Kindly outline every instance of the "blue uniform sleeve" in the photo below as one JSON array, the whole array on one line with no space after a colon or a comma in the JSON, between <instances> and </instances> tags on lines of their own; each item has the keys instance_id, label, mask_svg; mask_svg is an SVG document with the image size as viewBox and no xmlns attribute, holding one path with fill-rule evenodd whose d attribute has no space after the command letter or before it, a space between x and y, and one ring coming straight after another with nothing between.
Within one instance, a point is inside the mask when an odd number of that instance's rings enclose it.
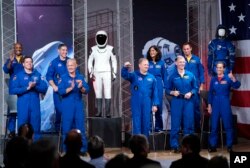
<instances>
[{"instance_id":1,"label":"blue uniform sleeve","mask_svg":"<svg viewBox=\"0 0 250 168\"><path fill-rule=\"evenodd\" d=\"M199 68L199 77L200 83L205 83L204 72L204 67L201 62L199 58L198 70Z\"/></svg>"},{"instance_id":2,"label":"blue uniform sleeve","mask_svg":"<svg viewBox=\"0 0 250 168\"><path fill-rule=\"evenodd\" d=\"M213 73L213 68L214 54L215 49L214 46L213 41L211 41L208 46L208 59L207 64L208 72L211 76Z\"/></svg>"},{"instance_id":3,"label":"blue uniform sleeve","mask_svg":"<svg viewBox=\"0 0 250 168\"><path fill-rule=\"evenodd\" d=\"M170 95L170 91L171 92L173 87L172 80L172 74L171 76L166 78L165 81L165 85L164 83L165 87L165 90L166 94Z\"/></svg>"},{"instance_id":4,"label":"blue uniform sleeve","mask_svg":"<svg viewBox=\"0 0 250 168\"><path fill-rule=\"evenodd\" d=\"M167 79L168 81L168 72L166 67L163 79L164 84L164 88L165 90Z\"/></svg>"},{"instance_id":5,"label":"blue uniform sleeve","mask_svg":"<svg viewBox=\"0 0 250 168\"><path fill-rule=\"evenodd\" d=\"M134 74L129 72L128 69L129 68L123 67L121 70L121 75L124 79L129 81L132 82L134 77Z\"/></svg>"},{"instance_id":6,"label":"blue uniform sleeve","mask_svg":"<svg viewBox=\"0 0 250 168\"><path fill-rule=\"evenodd\" d=\"M3 67L3 71L7 74L8 74L12 73L10 71L10 69L8 69L7 65L9 64L10 60L11 59L7 59L7 60L4 65Z\"/></svg>"},{"instance_id":7,"label":"blue uniform sleeve","mask_svg":"<svg viewBox=\"0 0 250 168\"><path fill-rule=\"evenodd\" d=\"M208 104L212 104L213 100L213 97L214 93L213 95L214 90L213 86L214 80L216 78L213 77L210 82L210 84L208 96Z\"/></svg>"},{"instance_id":8,"label":"blue uniform sleeve","mask_svg":"<svg viewBox=\"0 0 250 168\"><path fill-rule=\"evenodd\" d=\"M192 77L193 78L191 83L192 87L191 93L192 92L193 94L197 94L198 90L198 88L195 76L193 74Z\"/></svg>"},{"instance_id":9,"label":"blue uniform sleeve","mask_svg":"<svg viewBox=\"0 0 250 168\"><path fill-rule=\"evenodd\" d=\"M66 91L67 87L64 82L67 80L63 77L62 77L58 84L58 93L61 95L66 95Z\"/></svg>"},{"instance_id":10,"label":"blue uniform sleeve","mask_svg":"<svg viewBox=\"0 0 250 168\"><path fill-rule=\"evenodd\" d=\"M87 82L86 81L84 76L83 75L82 84L85 89L84 95L85 94L87 94L90 90L90 88Z\"/></svg>"},{"instance_id":11,"label":"blue uniform sleeve","mask_svg":"<svg viewBox=\"0 0 250 168\"><path fill-rule=\"evenodd\" d=\"M40 93L41 93L45 94L48 88L48 86L46 82L44 81L45 80L40 77L42 76L39 76L40 80L39 79L39 83L36 84L35 89Z\"/></svg>"},{"instance_id":12,"label":"blue uniform sleeve","mask_svg":"<svg viewBox=\"0 0 250 168\"><path fill-rule=\"evenodd\" d=\"M229 65L230 63L229 67L229 71L233 70L235 62L235 46L230 42L232 41L228 41L228 46L227 46L229 53Z\"/></svg>"},{"instance_id":13,"label":"blue uniform sleeve","mask_svg":"<svg viewBox=\"0 0 250 168\"><path fill-rule=\"evenodd\" d=\"M46 75L46 79L49 83L50 80L54 80L55 68L54 70L53 62L51 62L48 68Z\"/></svg>"},{"instance_id":14,"label":"blue uniform sleeve","mask_svg":"<svg viewBox=\"0 0 250 168\"><path fill-rule=\"evenodd\" d=\"M11 93L14 94L21 95L27 92L27 87L29 86L22 86L18 83L22 82L19 80L21 80L19 75L17 75L13 77L11 85L12 89L11 88Z\"/></svg>"},{"instance_id":15,"label":"blue uniform sleeve","mask_svg":"<svg viewBox=\"0 0 250 168\"><path fill-rule=\"evenodd\" d=\"M161 66L161 75L163 79L163 81L164 81L166 69L163 61L163 64Z\"/></svg>"},{"instance_id":16,"label":"blue uniform sleeve","mask_svg":"<svg viewBox=\"0 0 250 168\"><path fill-rule=\"evenodd\" d=\"M155 106L159 105L160 104L159 101L158 90L157 83L156 79L154 79L153 88L153 92L152 105Z\"/></svg>"},{"instance_id":17,"label":"blue uniform sleeve","mask_svg":"<svg viewBox=\"0 0 250 168\"><path fill-rule=\"evenodd\" d=\"M231 81L231 87L234 89L238 89L241 85L241 84L238 80L234 82L230 79Z\"/></svg>"}]
</instances>

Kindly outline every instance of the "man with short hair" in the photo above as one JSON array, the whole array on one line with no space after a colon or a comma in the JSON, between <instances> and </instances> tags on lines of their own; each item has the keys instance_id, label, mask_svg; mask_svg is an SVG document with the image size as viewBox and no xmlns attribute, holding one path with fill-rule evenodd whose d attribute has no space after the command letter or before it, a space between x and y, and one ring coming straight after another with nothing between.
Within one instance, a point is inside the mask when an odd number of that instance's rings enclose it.
<instances>
[{"instance_id":1,"label":"man with short hair","mask_svg":"<svg viewBox=\"0 0 250 168\"><path fill-rule=\"evenodd\" d=\"M81 131L76 129L73 129L67 133L67 135L64 141L64 143L66 147L66 152L64 156L60 158L59 162L60 168L94 168L94 166L82 160L80 157L81 148L83 144L82 143L82 138Z\"/></svg>"},{"instance_id":2,"label":"man with short hair","mask_svg":"<svg viewBox=\"0 0 250 168\"><path fill-rule=\"evenodd\" d=\"M182 141L181 154L182 152L182 158L172 162L172 163L170 166L170 168L178 168L182 167L183 168L200 167L200 168L207 167L208 161L209 160L203 157L199 154L201 149L200 148L200 140L198 136L196 135L188 135L184 137Z\"/></svg>"},{"instance_id":3,"label":"man with short hair","mask_svg":"<svg viewBox=\"0 0 250 168\"><path fill-rule=\"evenodd\" d=\"M91 159L89 163L93 165L97 168L104 168L107 161L107 159L103 156L104 154L104 143L102 139L99 136L95 135L97 136L90 137L88 144L88 152L90 156Z\"/></svg>"},{"instance_id":4,"label":"man with short hair","mask_svg":"<svg viewBox=\"0 0 250 168\"><path fill-rule=\"evenodd\" d=\"M149 151L149 144L147 139L145 136L145 135L140 134L138 135L134 135L130 138L129 143L129 147L131 151L134 155L133 158L130 159L127 164L127 167L131 168L135 168L148 167L161 168L161 164L159 162L152 160L148 158L147 158Z\"/></svg>"},{"instance_id":5,"label":"man with short hair","mask_svg":"<svg viewBox=\"0 0 250 168\"><path fill-rule=\"evenodd\" d=\"M82 153L86 153L87 151L87 141L85 131L85 110L84 105L82 99L82 94L87 94L89 91L89 87L85 79L84 75L81 74L76 72L77 66L76 60L74 59L68 59L67 62L67 67L68 73L64 74L61 78L59 82L58 88L58 92L60 95L62 100L61 104L62 110L62 127L63 139L65 139L67 133L73 128L79 129L81 131L82 139L82 143L83 143L81 151Z\"/></svg>"},{"instance_id":6,"label":"man with short hair","mask_svg":"<svg viewBox=\"0 0 250 168\"><path fill-rule=\"evenodd\" d=\"M48 87L45 81L39 72L33 68L33 59L30 57L26 56L23 60L23 64L24 70L15 75L12 80L12 90L13 94L17 94L18 97L17 102L18 122L18 126L19 128L22 124L29 123L33 126L34 130L34 140L38 140L40 137L41 116L40 107L40 93L41 93L45 94L47 90Z\"/></svg>"},{"instance_id":7,"label":"man with short hair","mask_svg":"<svg viewBox=\"0 0 250 168\"><path fill-rule=\"evenodd\" d=\"M185 69L193 73L196 79L197 85L199 89L197 93L195 94L194 95L194 124L195 131L200 132L200 122L201 118L200 105L200 96L199 94L202 89L203 91L203 85L205 81L204 78L204 68L199 57L193 54L192 53L192 46L189 42L185 42L187 43L184 43L182 48L186 62L185 67Z\"/></svg>"},{"instance_id":8,"label":"man with short hair","mask_svg":"<svg viewBox=\"0 0 250 168\"><path fill-rule=\"evenodd\" d=\"M15 44L14 42L13 48L10 53L9 57L6 61L3 67L3 71L7 74L9 74L10 79L9 80L9 85L8 83L10 97L9 98L14 101L16 101L16 95L10 95L14 93L12 93L12 86L11 84L13 76L14 76L18 73L23 70L23 67L22 62L24 57L22 53L23 49L22 44L18 42L16 42ZM14 114L10 114L8 122L8 127L7 125L9 132L10 132L9 137L13 137L15 135L16 119L16 115Z\"/></svg>"},{"instance_id":9,"label":"man with short hair","mask_svg":"<svg viewBox=\"0 0 250 168\"><path fill-rule=\"evenodd\" d=\"M149 61L145 58L140 58L139 61L139 70L134 72L128 72L132 65L128 62L125 62L124 66L121 71L121 76L126 80L130 81L131 85L130 84L131 96L131 107L132 111L133 129L133 134L143 134L147 136L148 137L149 136L150 124L150 118L151 112L155 113L157 110L157 105L159 105L159 100L158 96L157 83L156 79L152 74L148 73L149 65Z\"/></svg>"},{"instance_id":10,"label":"man with short hair","mask_svg":"<svg viewBox=\"0 0 250 168\"><path fill-rule=\"evenodd\" d=\"M46 76L46 79L50 85L53 89L53 98L55 109L56 117L55 124L55 128L56 132L59 132L60 128L61 120L62 109L61 108L61 97L58 92L58 83L62 75L67 73L66 61L70 58L66 56L68 52L66 44L62 44L64 43L58 45L58 52L59 56L52 61L51 62L48 68Z\"/></svg>"}]
</instances>

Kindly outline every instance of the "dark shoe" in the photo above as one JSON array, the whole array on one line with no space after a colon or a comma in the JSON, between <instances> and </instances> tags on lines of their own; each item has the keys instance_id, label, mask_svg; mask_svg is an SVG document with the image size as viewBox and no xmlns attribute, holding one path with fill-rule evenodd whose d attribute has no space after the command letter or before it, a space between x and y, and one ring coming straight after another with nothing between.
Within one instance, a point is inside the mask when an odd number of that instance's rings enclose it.
<instances>
[{"instance_id":1,"label":"dark shoe","mask_svg":"<svg viewBox=\"0 0 250 168\"><path fill-rule=\"evenodd\" d=\"M100 113L98 113L94 116L97 117L102 117Z\"/></svg>"},{"instance_id":2,"label":"dark shoe","mask_svg":"<svg viewBox=\"0 0 250 168\"><path fill-rule=\"evenodd\" d=\"M102 115L102 99L96 99L97 111L96 115L94 116L97 117L101 117Z\"/></svg>"},{"instance_id":3,"label":"dark shoe","mask_svg":"<svg viewBox=\"0 0 250 168\"><path fill-rule=\"evenodd\" d=\"M111 99L105 99L105 114L107 118L111 118L110 108L111 106Z\"/></svg>"},{"instance_id":4,"label":"dark shoe","mask_svg":"<svg viewBox=\"0 0 250 168\"><path fill-rule=\"evenodd\" d=\"M211 153L217 152L217 149L213 147L212 147L208 149L208 152Z\"/></svg>"}]
</instances>

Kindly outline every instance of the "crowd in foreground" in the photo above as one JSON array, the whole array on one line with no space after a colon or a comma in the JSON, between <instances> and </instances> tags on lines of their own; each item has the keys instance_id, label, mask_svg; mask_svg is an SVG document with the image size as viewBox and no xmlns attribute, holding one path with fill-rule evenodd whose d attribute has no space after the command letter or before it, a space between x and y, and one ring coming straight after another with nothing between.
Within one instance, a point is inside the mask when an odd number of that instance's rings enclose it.
<instances>
[{"instance_id":1,"label":"crowd in foreground","mask_svg":"<svg viewBox=\"0 0 250 168\"><path fill-rule=\"evenodd\" d=\"M126 167L133 168L158 168L162 167L160 162L148 158L149 148L149 144L145 135L133 135L129 141L129 147L133 155L132 159L125 154L121 153L109 159L105 157L105 148L104 141L98 136L90 137L88 143L88 153L81 153L82 142L81 133L79 130L75 129L71 130L67 135L64 142L67 150L61 154L59 153L55 144L49 139L41 139L33 142L34 130L30 124L23 124L18 131L18 136L12 138L7 143L4 154L4 162L5 168L79 168L128 168ZM228 162L226 158L222 156L216 156L209 160L200 155L200 141L198 136L194 135L187 135L182 140L181 150L182 158L174 161L171 163L170 168L187 167L197 167L212 168L216 167L225 168L229 168ZM85 161L84 157L90 157L90 161Z\"/></svg>"}]
</instances>

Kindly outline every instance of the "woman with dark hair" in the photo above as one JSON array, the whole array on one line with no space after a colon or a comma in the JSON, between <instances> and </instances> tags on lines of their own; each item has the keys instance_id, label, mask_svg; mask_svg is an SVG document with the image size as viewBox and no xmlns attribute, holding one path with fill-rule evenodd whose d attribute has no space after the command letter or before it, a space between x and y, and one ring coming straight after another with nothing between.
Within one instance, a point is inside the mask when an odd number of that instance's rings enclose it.
<instances>
[{"instance_id":1,"label":"woman with dark hair","mask_svg":"<svg viewBox=\"0 0 250 168\"><path fill-rule=\"evenodd\" d=\"M217 62L216 67L216 72L217 76L212 77L210 84L209 94L208 99L208 111L211 115L211 131L209 139L209 146L210 144L209 152L216 152L217 143L218 139L218 129L220 117L222 119L224 128L226 132L226 145L229 153L230 152L232 151L233 139L233 131L232 114L230 102L230 94L231 88L236 89L240 87L241 83L234 77L232 73L229 73L228 75L224 73L226 68L225 63L220 61L221 62Z\"/></svg>"},{"instance_id":2,"label":"woman with dark hair","mask_svg":"<svg viewBox=\"0 0 250 168\"><path fill-rule=\"evenodd\" d=\"M161 59L162 56L160 51L157 46L154 45L150 47L147 53L147 58L149 62L149 67L148 72L154 75L157 81L158 93L159 99L159 103L158 110L155 114L155 132L159 132L159 131L163 130L162 111L163 93L163 81L165 70L165 63Z\"/></svg>"}]
</instances>

